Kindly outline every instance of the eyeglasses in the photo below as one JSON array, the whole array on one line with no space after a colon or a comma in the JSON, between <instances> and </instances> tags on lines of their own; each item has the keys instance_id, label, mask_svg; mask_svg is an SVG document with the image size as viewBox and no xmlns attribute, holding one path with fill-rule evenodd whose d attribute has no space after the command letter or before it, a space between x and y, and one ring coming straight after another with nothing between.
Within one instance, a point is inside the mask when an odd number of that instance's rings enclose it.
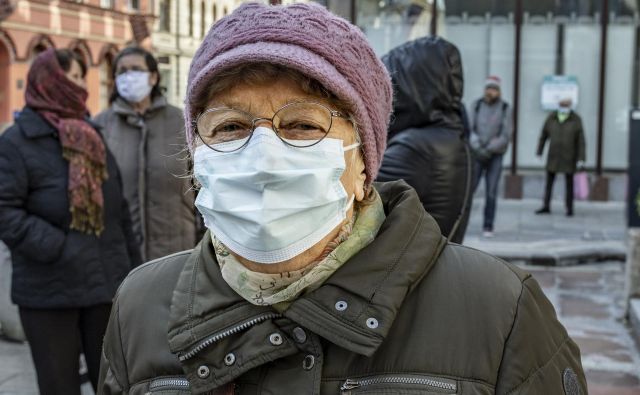
<instances>
[{"instance_id":1,"label":"eyeglasses","mask_svg":"<svg viewBox=\"0 0 640 395\"><path fill-rule=\"evenodd\" d=\"M287 145L300 148L310 147L317 144L325 138L331 129L334 117L349 119L346 115L331 109L322 104L313 102L299 102L287 104L276 111L272 118L257 118L250 114L241 110L226 108L210 108L199 115L196 121L196 128L199 138L210 148L219 152L233 152L241 149L249 142L258 121L269 121L278 137Z\"/></svg>"},{"instance_id":2,"label":"eyeglasses","mask_svg":"<svg viewBox=\"0 0 640 395\"><path fill-rule=\"evenodd\" d=\"M126 67L122 67L117 69L116 74L118 76L130 71L149 72L149 70L145 68L138 66L132 66L128 68Z\"/></svg>"}]
</instances>

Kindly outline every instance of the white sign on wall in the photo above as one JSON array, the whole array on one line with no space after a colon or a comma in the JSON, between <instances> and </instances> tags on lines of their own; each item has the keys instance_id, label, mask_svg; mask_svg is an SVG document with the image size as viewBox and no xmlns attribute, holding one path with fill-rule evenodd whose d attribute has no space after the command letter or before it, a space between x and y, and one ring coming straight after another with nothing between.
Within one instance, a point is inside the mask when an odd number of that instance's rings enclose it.
<instances>
[{"instance_id":1,"label":"white sign on wall","mask_svg":"<svg viewBox=\"0 0 640 395\"><path fill-rule=\"evenodd\" d=\"M577 107L579 96L579 88L577 78L574 76L559 76L545 76L542 84L541 93L541 105L543 109L549 111L557 110L559 101L566 99L571 99L573 110Z\"/></svg>"}]
</instances>

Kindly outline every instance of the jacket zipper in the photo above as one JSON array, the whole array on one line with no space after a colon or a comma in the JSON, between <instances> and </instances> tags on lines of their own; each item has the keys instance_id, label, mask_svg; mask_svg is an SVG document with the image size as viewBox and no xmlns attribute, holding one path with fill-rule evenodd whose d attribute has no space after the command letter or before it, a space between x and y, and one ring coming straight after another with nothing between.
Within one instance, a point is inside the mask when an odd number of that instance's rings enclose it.
<instances>
[{"instance_id":1,"label":"jacket zipper","mask_svg":"<svg viewBox=\"0 0 640 395\"><path fill-rule=\"evenodd\" d=\"M149 394L154 391L171 390L187 390L190 388L189 381L185 378L177 377L172 378L166 378L156 379L151 382L149 386Z\"/></svg>"},{"instance_id":2,"label":"jacket zipper","mask_svg":"<svg viewBox=\"0 0 640 395\"><path fill-rule=\"evenodd\" d=\"M219 341L227 337L245 330L255 325L268 320L281 317L283 315L276 313L266 313L258 316L226 330L211 336L202 341L188 352L180 356L179 355L179 360L183 362L192 358L206 348Z\"/></svg>"},{"instance_id":3,"label":"jacket zipper","mask_svg":"<svg viewBox=\"0 0 640 395\"><path fill-rule=\"evenodd\" d=\"M406 376L396 375L386 375L384 376L375 376L356 379L347 379L340 388L343 395L350 395L352 391L364 387L373 385L390 384L413 385L420 385L454 392L457 391L457 384L448 382L429 377Z\"/></svg>"}]
</instances>

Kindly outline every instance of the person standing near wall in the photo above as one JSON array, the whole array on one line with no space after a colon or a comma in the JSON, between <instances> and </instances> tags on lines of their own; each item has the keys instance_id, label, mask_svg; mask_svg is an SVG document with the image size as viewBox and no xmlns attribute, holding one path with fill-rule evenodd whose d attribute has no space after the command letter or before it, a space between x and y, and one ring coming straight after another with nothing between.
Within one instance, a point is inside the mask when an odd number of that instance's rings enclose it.
<instances>
[{"instance_id":1,"label":"person standing near wall","mask_svg":"<svg viewBox=\"0 0 640 395\"><path fill-rule=\"evenodd\" d=\"M463 84L462 61L458 47L439 37L433 36L418 39L395 48L381 59L390 73L394 87L393 120L389 128L389 139L377 180L382 181L404 180L415 189L425 210L435 218L443 234L453 242L462 244L466 230L470 210L472 186L472 160L467 143L462 102Z\"/></svg>"},{"instance_id":2,"label":"person standing near wall","mask_svg":"<svg viewBox=\"0 0 640 395\"><path fill-rule=\"evenodd\" d=\"M474 179L474 190L477 188L482 178L485 177L485 192L486 198L485 202L483 228L483 237L493 237L493 232L497 201L497 193L502 171L502 158L508 148L512 133L513 127L512 115L510 107L501 97L501 79L496 76L489 76L485 82L485 91L484 96L473 103L470 111L472 115L470 143L475 158Z\"/></svg>"},{"instance_id":3,"label":"person standing near wall","mask_svg":"<svg viewBox=\"0 0 640 395\"><path fill-rule=\"evenodd\" d=\"M85 85L86 66L81 58L69 50L49 50L39 55L33 62L28 74L25 96L26 106L17 117L15 123L0 138L0 239L10 248L13 266L11 296L17 306L36 370L40 395L80 395L79 354L84 353L91 382L95 390L97 385L102 341L110 314L113 298L123 278L141 262L137 245L133 240L129 210L122 193L120 174L115 160L106 147L101 136L87 119L88 113L85 103L88 95Z\"/></svg>"},{"instance_id":4,"label":"person standing near wall","mask_svg":"<svg viewBox=\"0 0 640 395\"><path fill-rule=\"evenodd\" d=\"M196 236L196 221L194 203L194 194L189 192L191 185L187 174L188 164L183 150L186 144L182 131L184 127L182 110L168 104L160 89L160 80L157 61L148 51L138 47L129 47L120 52L115 59L113 72L115 84L110 101L111 107L96 117L96 122L103 127L106 141L115 156L123 176L124 192L130 206L134 230L144 260L150 260L194 247Z\"/></svg>"},{"instance_id":5,"label":"person standing near wall","mask_svg":"<svg viewBox=\"0 0 640 395\"><path fill-rule=\"evenodd\" d=\"M557 173L565 173L566 185L566 193L565 200L567 217L573 216L574 184L574 174L578 168L584 168L585 154L585 140L581 117L571 109L573 102L569 99L560 100L558 110L549 115L543 127L539 141L537 155L542 156L547 140L549 140L549 147L546 168L546 185L543 203L543 207L536 211L536 214L551 214L551 200L554 181Z\"/></svg>"}]
</instances>

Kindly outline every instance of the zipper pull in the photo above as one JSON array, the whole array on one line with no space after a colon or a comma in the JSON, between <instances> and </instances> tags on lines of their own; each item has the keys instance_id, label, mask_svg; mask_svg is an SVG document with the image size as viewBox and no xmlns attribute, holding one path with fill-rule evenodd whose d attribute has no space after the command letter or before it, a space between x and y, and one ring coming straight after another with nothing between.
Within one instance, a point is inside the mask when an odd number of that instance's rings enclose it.
<instances>
[{"instance_id":1,"label":"zipper pull","mask_svg":"<svg viewBox=\"0 0 640 395\"><path fill-rule=\"evenodd\" d=\"M359 387L360 385L358 381L353 379L347 379L343 384L340 389L343 391L351 390Z\"/></svg>"}]
</instances>

